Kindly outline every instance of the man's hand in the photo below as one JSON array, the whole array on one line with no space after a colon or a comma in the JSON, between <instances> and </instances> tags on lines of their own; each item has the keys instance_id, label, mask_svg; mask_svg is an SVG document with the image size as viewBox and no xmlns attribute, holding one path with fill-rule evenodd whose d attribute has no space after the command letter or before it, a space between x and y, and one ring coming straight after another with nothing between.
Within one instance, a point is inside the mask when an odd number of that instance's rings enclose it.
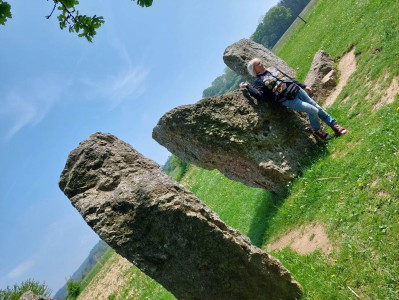
<instances>
[{"instance_id":1,"label":"man's hand","mask_svg":"<svg viewBox=\"0 0 399 300\"><path fill-rule=\"evenodd\" d=\"M249 84L246 82L241 82L239 86L241 87L239 88L246 88Z\"/></svg>"},{"instance_id":2,"label":"man's hand","mask_svg":"<svg viewBox=\"0 0 399 300\"><path fill-rule=\"evenodd\" d=\"M314 95L313 94L313 91L310 87L306 86L304 90L305 90L306 93L310 96Z\"/></svg>"}]
</instances>

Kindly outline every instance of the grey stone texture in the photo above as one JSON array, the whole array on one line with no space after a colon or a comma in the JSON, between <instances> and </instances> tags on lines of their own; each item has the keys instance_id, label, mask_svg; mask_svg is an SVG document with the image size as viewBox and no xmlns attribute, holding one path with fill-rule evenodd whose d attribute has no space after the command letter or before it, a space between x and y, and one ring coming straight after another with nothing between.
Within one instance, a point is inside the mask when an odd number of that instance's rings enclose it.
<instances>
[{"instance_id":1,"label":"grey stone texture","mask_svg":"<svg viewBox=\"0 0 399 300\"><path fill-rule=\"evenodd\" d=\"M303 165L317 148L315 140L307 129L308 119L293 111L289 111L278 104L272 102L258 101L250 96L247 90L243 89L220 96L212 97L203 99L194 104L181 106L171 110L164 115L153 130L153 138L182 160L196 165L206 169L217 169L227 177L253 187L262 188L277 193L283 192L291 181L300 174Z\"/></svg>"},{"instance_id":2,"label":"grey stone texture","mask_svg":"<svg viewBox=\"0 0 399 300\"><path fill-rule=\"evenodd\" d=\"M43 296L40 296L35 294L31 291L28 291L21 295L22 296L18 299L21 300L52 300L51 298Z\"/></svg>"},{"instance_id":3,"label":"grey stone texture","mask_svg":"<svg viewBox=\"0 0 399 300\"><path fill-rule=\"evenodd\" d=\"M306 85L311 87L313 91L313 99L321 103L328 97L336 86L336 74L337 74L332 57L329 54L322 50L319 50L315 55L313 60L309 71L304 82Z\"/></svg>"},{"instance_id":4,"label":"grey stone texture","mask_svg":"<svg viewBox=\"0 0 399 300\"><path fill-rule=\"evenodd\" d=\"M99 236L121 255L137 266L145 273L160 283L180 299L297 299L302 291L301 287L279 261L252 245L249 239L227 225L192 193L166 175L156 163L144 157L129 145L109 134L95 133L84 141L70 153L58 185L85 220ZM244 105L241 112L246 114L249 106ZM255 116L256 112L247 112Z\"/></svg>"},{"instance_id":5,"label":"grey stone texture","mask_svg":"<svg viewBox=\"0 0 399 300\"><path fill-rule=\"evenodd\" d=\"M249 76L246 66L249 61L254 58L258 58L262 60L267 68L269 66L274 66L276 67L288 75L294 78L296 74L295 70L290 67L286 62L277 56L271 51L262 45L252 41L248 39L242 39L237 42L227 47L223 55L223 59L225 63L229 68L245 78L248 82L252 82L255 78L250 75Z\"/></svg>"}]
</instances>

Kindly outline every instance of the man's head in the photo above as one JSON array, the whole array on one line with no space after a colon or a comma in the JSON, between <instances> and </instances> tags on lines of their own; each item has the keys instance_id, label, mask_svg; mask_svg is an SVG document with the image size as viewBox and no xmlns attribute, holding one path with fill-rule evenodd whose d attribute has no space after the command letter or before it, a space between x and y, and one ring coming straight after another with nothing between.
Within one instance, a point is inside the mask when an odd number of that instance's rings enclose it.
<instances>
[{"instance_id":1,"label":"man's head","mask_svg":"<svg viewBox=\"0 0 399 300\"><path fill-rule=\"evenodd\" d=\"M255 58L251 60L250 60L247 65L247 69L250 75L254 77L255 77L259 74L263 73L266 70L262 62L259 58Z\"/></svg>"}]
</instances>

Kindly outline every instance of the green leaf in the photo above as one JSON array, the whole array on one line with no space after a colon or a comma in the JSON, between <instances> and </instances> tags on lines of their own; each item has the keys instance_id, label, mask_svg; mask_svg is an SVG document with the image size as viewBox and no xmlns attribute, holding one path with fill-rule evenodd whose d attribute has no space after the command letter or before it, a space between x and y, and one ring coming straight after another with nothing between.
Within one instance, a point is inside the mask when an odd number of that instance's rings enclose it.
<instances>
[{"instance_id":1,"label":"green leaf","mask_svg":"<svg viewBox=\"0 0 399 300\"><path fill-rule=\"evenodd\" d=\"M92 17L85 15L80 15L78 10L76 8L80 2L77 0L53 0L55 6L57 6L57 10L62 11L58 17L59 23L61 29L68 27L69 32L76 32L78 35L78 37L85 37L91 43L97 32L96 31L105 22L103 17L95 15ZM137 0L137 4L143 7L147 7L152 6L153 0Z\"/></svg>"},{"instance_id":2,"label":"green leaf","mask_svg":"<svg viewBox=\"0 0 399 300\"><path fill-rule=\"evenodd\" d=\"M0 23L1 25L5 25L6 20L12 18L11 9L11 8L10 4L4 1L0 0Z\"/></svg>"},{"instance_id":3,"label":"green leaf","mask_svg":"<svg viewBox=\"0 0 399 300\"><path fill-rule=\"evenodd\" d=\"M152 5L153 1L154 0L137 0L137 4L141 6L142 7L148 7Z\"/></svg>"}]
</instances>

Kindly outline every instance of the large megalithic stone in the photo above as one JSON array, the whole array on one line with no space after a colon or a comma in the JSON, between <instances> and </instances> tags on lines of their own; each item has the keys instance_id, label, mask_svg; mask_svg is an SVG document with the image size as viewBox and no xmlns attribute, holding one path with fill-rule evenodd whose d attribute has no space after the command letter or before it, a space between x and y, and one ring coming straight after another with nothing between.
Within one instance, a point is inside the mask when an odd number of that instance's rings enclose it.
<instances>
[{"instance_id":1,"label":"large megalithic stone","mask_svg":"<svg viewBox=\"0 0 399 300\"><path fill-rule=\"evenodd\" d=\"M70 153L59 182L60 188L94 231L118 253L140 268L143 272L155 279L179 299L229 299L297 299L302 293L301 287L279 261L253 245L246 237L227 225L192 193L166 175L156 163L144 157L127 144L110 134L96 133L85 140Z\"/></svg>"},{"instance_id":2,"label":"large megalithic stone","mask_svg":"<svg viewBox=\"0 0 399 300\"><path fill-rule=\"evenodd\" d=\"M217 169L227 177L253 187L262 188L277 193L284 192L291 181L300 174L302 168L309 160L309 156L315 153L317 143L307 129L309 121L294 111L289 111L278 104L265 101L255 101L244 88L224 95L202 99L193 105L186 105L175 108L163 115L153 130L153 138L182 160L196 165L206 169Z\"/></svg>"},{"instance_id":3,"label":"large megalithic stone","mask_svg":"<svg viewBox=\"0 0 399 300\"><path fill-rule=\"evenodd\" d=\"M250 60L254 58L258 58L262 60L266 67L272 66L276 67L288 75L294 78L296 74L295 70L290 67L286 62L277 56L271 51L262 45L252 41L248 39L242 39L226 48L223 55L223 59L226 65L231 69L243 77L249 82L251 82L255 79L247 72L247 64Z\"/></svg>"}]
</instances>

